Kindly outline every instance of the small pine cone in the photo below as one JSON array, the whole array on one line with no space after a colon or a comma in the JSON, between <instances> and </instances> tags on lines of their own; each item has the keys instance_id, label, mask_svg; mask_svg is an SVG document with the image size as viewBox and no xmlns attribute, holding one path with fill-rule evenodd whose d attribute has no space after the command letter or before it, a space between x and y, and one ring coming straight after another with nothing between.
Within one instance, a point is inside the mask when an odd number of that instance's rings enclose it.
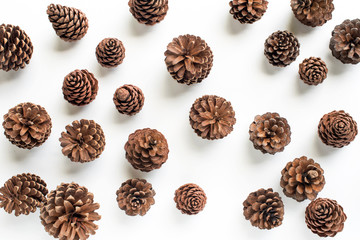
<instances>
[{"instance_id":1,"label":"small pine cone","mask_svg":"<svg viewBox=\"0 0 360 240\"><path fill-rule=\"evenodd\" d=\"M24 68L29 62L32 56L33 50L33 46L30 38L20 27L9 24L1 24L0 27L0 69L7 71L13 70L17 71L20 68Z\"/></svg>"},{"instance_id":2,"label":"small pine cone","mask_svg":"<svg viewBox=\"0 0 360 240\"><path fill-rule=\"evenodd\" d=\"M84 37L87 32L88 28L88 20L85 14L81 10L71 7L63 6L59 4L50 4L47 9L48 18L52 25L57 35L63 40L69 42L79 40Z\"/></svg>"},{"instance_id":3,"label":"small pine cone","mask_svg":"<svg viewBox=\"0 0 360 240\"><path fill-rule=\"evenodd\" d=\"M178 82L184 84L190 85L195 83L199 83L208 76L213 65L213 55L211 50L207 43L199 37L192 35L186 34L188 35L182 35L177 38L174 38L172 42L168 44L167 49L164 54L165 56L165 61L167 69L173 78Z\"/></svg>"},{"instance_id":4,"label":"small pine cone","mask_svg":"<svg viewBox=\"0 0 360 240\"><path fill-rule=\"evenodd\" d=\"M144 104L145 97L142 91L139 87L133 85L129 85L127 84L118 88L115 92L113 98L114 103L118 111L123 114L129 115L129 116L137 114L142 108Z\"/></svg>"},{"instance_id":5,"label":"small pine cone","mask_svg":"<svg viewBox=\"0 0 360 240\"><path fill-rule=\"evenodd\" d=\"M156 194L152 187L152 185L145 180L136 178L137 179L130 179L123 183L120 188L116 191L118 205L121 210L125 210L126 215L132 216L141 215L141 216L145 215L152 205L155 204L154 196Z\"/></svg>"},{"instance_id":6,"label":"small pine cone","mask_svg":"<svg viewBox=\"0 0 360 240\"><path fill-rule=\"evenodd\" d=\"M264 53L268 60L270 64L274 66L281 67L285 67L292 63L296 59L299 54L300 43L299 43L297 38L291 33L287 31L277 31L270 35L265 42L265 48Z\"/></svg>"},{"instance_id":7,"label":"small pine cone","mask_svg":"<svg viewBox=\"0 0 360 240\"><path fill-rule=\"evenodd\" d=\"M28 103L22 103L12 108L4 115L4 119L3 126L5 130L4 134L10 142L20 148L27 149L32 149L33 147L37 147L43 144L48 138L51 132L52 124L51 119L47 112L44 108L39 105L27 102Z\"/></svg>"},{"instance_id":8,"label":"small pine cone","mask_svg":"<svg viewBox=\"0 0 360 240\"><path fill-rule=\"evenodd\" d=\"M81 119L80 121L73 121L71 125L66 125L66 133L65 131L61 133L61 138L59 138L61 145L63 154L68 157L71 161L75 162L79 162L83 163L92 161L99 157L104 150L105 146L105 136L101 126L94 121L90 120Z\"/></svg>"},{"instance_id":9,"label":"small pine cone","mask_svg":"<svg viewBox=\"0 0 360 240\"><path fill-rule=\"evenodd\" d=\"M100 220L101 217L95 210L99 209L100 205L98 203L94 203L94 195L88 191L88 189L75 183L67 184L63 183L54 190L49 193L47 197L46 202L40 209L40 216L41 222L44 226L46 231L55 238L59 238L61 240L86 240L90 234L94 235L99 227L93 222Z\"/></svg>"},{"instance_id":10,"label":"small pine cone","mask_svg":"<svg viewBox=\"0 0 360 240\"><path fill-rule=\"evenodd\" d=\"M204 190L197 185L195 184L190 183L181 186L175 191L175 195L174 200L176 204L177 209L179 209L183 214L192 215L198 214L199 212L203 210L206 204L207 198L205 193Z\"/></svg>"},{"instance_id":11,"label":"small pine cone","mask_svg":"<svg viewBox=\"0 0 360 240\"><path fill-rule=\"evenodd\" d=\"M294 199L300 202L306 199L313 200L317 197L317 195L323 188L325 184L324 171L318 163L314 162L313 159L303 156L299 158L295 158L292 162L288 162L284 169L281 171L282 176L281 178L280 185L283 189L285 195Z\"/></svg>"},{"instance_id":12,"label":"small pine cone","mask_svg":"<svg viewBox=\"0 0 360 240\"><path fill-rule=\"evenodd\" d=\"M101 66L108 68L116 67L116 66L120 65L125 57L125 49L122 42L116 38L104 38L98 45L96 49L96 57Z\"/></svg>"},{"instance_id":13,"label":"small pine cone","mask_svg":"<svg viewBox=\"0 0 360 240\"><path fill-rule=\"evenodd\" d=\"M333 0L291 0L291 7L294 14L297 19L302 23L308 26L314 27L318 26L322 26L324 24L328 21L332 19L332 14L334 7Z\"/></svg>"},{"instance_id":14,"label":"small pine cone","mask_svg":"<svg viewBox=\"0 0 360 240\"><path fill-rule=\"evenodd\" d=\"M204 139L212 140L217 139L221 139L225 137L233 131L233 126L236 122L235 113L232 107L230 102L223 98L213 95L205 95L194 102L191 108L189 118L191 127L195 130L196 134Z\"/></svg>"},{"instance_id":15,"label":"small pine cone","mask_svg":"<svg viewBox=\"0 0 360 240\"><path fill-rule=\"evenodd\" d=\"M229 4L231 8L230 10L230 14L232 14L234 19L238 20L240 23L245 24L251 24L261 19L262 15L263 16L267 9L268 1L266 0L233 0L229 2Z\"/></svg>"},{"instance_id":16,"label":"small pine cone","mask_svg":"<svg viewBox=\"0 0 360 240\"><path fill-rule=\"evenodd\" d=\"M317 85L321 83L326 79L328 71L328 69L324 61L323 61L319 58L313 57L309 57L311 58L304 59L304 61L300 64L299 65L299 71L300 79L305 83L309 85Z\"/></svg>"},{"instance_id":17,"label":"small pine cone","mask_svg":"<svg viewBox=\"0 0 360 240\"><path fill-rule=\"evenodd\" d=\"M305 221L309 229L314 233L322 237L334 237L337 233L342 231L344 227L344 222L346 221L347 217L343 210L342 206L337 203L337 201L326 198L318 198L310 203L307 207L305 213Z\"/></svg>"},{"instance_id":18,"label":"small pine cone","mask_svg":"<svg viewBox=\"0 0 360 240\"><path fill-rule=\"evenodd\" d=\"M269 230L282 224L283 217L284 213L284 205L281 198L277 192L274 192L272 188L266 190L262 188L254 192L250 193L246 200L243 203L243 213L246 219L250 221L252 225L261 229L265 229Z\"/></svg>"},{"instance_id":19,"label":"small pine cone","mask_svg":"<svg viewBox=\"0 0 360 240\"><path fill-rule=\"evenodd\" d=\"M67 75L64 79L63 85L62 89L65 100L74 105L81 106L86 105L93 101L97 95L98 89L98 81L93 74L86 70L75 70Z\"/></svg>"},{"instance_id":20,"label":"small pine cone","mask_svg":"<svg viewBox=\"0 0 360 240\"><path fill-rule=\"evenodd\" d=\"M254 120L249 129L250 139L253 142L254 148L259 150L264 153L274 154L278 152L282 152L285 146L289 144L291 140L291 134L290 127L286 119L281 117L278 113L272 113L268 112L260 116L261 115L257 115Z\"/></svg>"},{"instance_id":21,"label":"small pine cone","mask_svg":"<svg viewBox=\"0 0 360 240\"><path fill-rule=\"evenodd\" d=\"M131 13L138 22L144 24L149 25L153 25L157 23L158 23L164 19L167 13L168 9L168 0L129 0L128 4L130 8Z\"/></svg>"},{"instance_id":22,"label":"small pine cone","mask_svg":"<svg viewBox=\"0 0 360 240\"><path fill-rule=\"evenodd\" d=\"M4 208L5 211L10 214L15 210L15 216L19 216L21 214L27 215L36 211L36 209L42 206L46 198L48 191L46 187L47 185L40 177L33 174L27 173L23 173L13 177L6 181L4 185L0 190L0 208Z\"/></svg>"}]
</instances>

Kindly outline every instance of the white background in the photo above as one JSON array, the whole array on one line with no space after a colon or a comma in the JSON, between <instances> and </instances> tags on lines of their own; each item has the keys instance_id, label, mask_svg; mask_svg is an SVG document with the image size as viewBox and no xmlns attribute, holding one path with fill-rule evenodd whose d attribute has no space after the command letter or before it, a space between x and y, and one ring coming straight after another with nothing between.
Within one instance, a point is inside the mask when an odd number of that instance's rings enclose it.
<instances>
[{"instance_id":1,"label":"white background","mask_svg":"<svg viewBox=\"0 0 360 240\"><path fill-rule=\"evenodd\" d=\"M352 115L360 124L359 65L344 65L332 56L328 47L333 27L348 18L353 19L359 17L359 0L334 1L333 19L323 26L314 29L300 24L294 17L290 7L290 0L270 0L267 11L261 20L251 25L242 25L233 19L229 12L228 1L202 0L169 0L169 11L163 22L154 26L143 26L136 21L129 12L127 0L79 1L62 0L55 3L79 8L86 13L90 25L87 35L77 43L66 43L57 37L47 17L46 10L51 1L3 0L0 9L0 22L21 26L30 37L34 46L34 53L29 65L23 70L16 72L0 72L0 114L4 114L18 103L29 101L44 106L54 122L50 137L41 147L27 151L13 146L4 136L0 137L0 184L14 175L25 172L38 173L48 184L49 191L55 189L60 183L73 181L87 187L95 196L95 201L101 204L99 212L102 216L97 233L89 239L280 239L289 237L293 239L320 239L307 228L304 219L304 212L309 200L299 203L292 199L285 197L279 184L282 168L296 157L305 155L320 163L325 172L326 184L318 196L335 199L343 206L348 218L343 232L338 234L334 239L356 239L360 223L359 199L360 167L359 155L360 137L348 146L341 149L334 149L321 143L317 135L317 125L323 115L333 110L344 110ZM200 36L208 43L214 53L214 65L209 77L200 84L189 86L178 84L167 72L164 61L164 51L172 38L187 33ZM194 133L189 124L188 113L193 101L205 94L216 94L232 102L237 120L234 130L228 137L217 141L203 140ZM62 154L58 138L66 125L81 118L92 119L101 124L106 136L106 147L100 158L90 163L84 164L73 163ZM147 173L134 170L125 158L124 145L130 133L145 127L158 129L167 137L170 150L169 159L160 169ZM275 112L288 119L292 131L291 142L284 151L273 156L263 154L254 148L249 140L248 129L255 115L262 114L268 111ZM281 226L269 231L256 229L243 216L242 203L250 192L271 187L282 195L285 206L285 216ZM155 203L144 217L130 217L118 208L115 193L121 183L132 177L146 178L156 191ZM64 76L76 69L87 69L94 73L99 82L99 91L97 97L90 105L83 107L74 107L64 100L61 89ZM263 43L271 33L278 30L290 30L297 36L301 45L300 54L295 63L282 69L271 66L263 54ZM11 240L16 239L53 239L45 231L39 220L39 211L30 215L17 217L8 214L0 209L0 223L1 239ZM192 182L200 185L206 192L208 201L204 211L195 216L182 215L175 207L173 199L174 192L180 185ZM111 98L117 87L127 83L139 86L145 94L145 105L140 113L132 117L122 115L117 112ZM126 56L122 65L114 69L103 69L95 59L95 47L105 37L116 37L122 41L126 49ZM327 63L329 70L328 78L319 86L306 86L298 77L298 65L305 58L312 56L320 57Z\"/></svg>"}]
</instances>

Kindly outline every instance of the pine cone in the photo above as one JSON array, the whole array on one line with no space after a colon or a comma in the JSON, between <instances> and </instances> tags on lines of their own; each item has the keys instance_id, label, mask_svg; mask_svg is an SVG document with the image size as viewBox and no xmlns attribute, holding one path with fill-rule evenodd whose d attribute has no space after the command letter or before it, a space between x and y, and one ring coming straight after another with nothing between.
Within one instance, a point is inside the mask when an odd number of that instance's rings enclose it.
<instances>
[{"instance_id":1,"label":"pine cone","mask_svg":"<svg viewBox=\"0 0 360 240\"><path fill-rule=\"evenodd\" d=\"M104 150L105 146L105 138L104 133L100 125L92 120L88 120L82 119L79 121L73 121L71 125L66 125L66 133L65 131L61 133L61 138L59 138L60 144L61 142L62 152L65 156L69 157L71 161L75 162L79 162L83 163L92 161L99 157Z\"/></svg>"},{"instance_id":2,"label":"pine cone","mask_svg":"<svg viewBox=\"0 0 360 240\"><path fill-rule=\"evenodd\" d=\"M323 62L320 58L310 57L311 58L304 59L304 60L299 66L299 71L300 79L304 81L304 83L308 84L309 85L317 85L321 83L325 80L327 76L328 70L324 61Z\"/></svg>"},{"instance_id":3,"label":"pine cone","mask_svg":"<svg viewBox=\"0 0 360 240\"><path fill-rule=\"evenodd\" d=\"M291 134L290 127L286 119L281 117L278 113L272 113L268 112L264 114L256 116L253 123L251 124L249 129L250 139L253 142L254 148L259 150L264 153L274 154L278 152L282 152L285 146L289 144L291 140Z\"/></svg>"},{"instance_id":4,"label":"pine cone","mask_svg":"<svg viewBox=\"0 0 360 240\"><path fill-rule=\"evenodd\" d=\"M309 229L314 233L322 237L334 237L337 233L342 231L344 227L344 222L346 221L347 217L343 210L342 206L338 204L335 200L324 198L318 198L310 203L307 207L305 213L305 221Z\"/></svg>"},{"instance_id":5,"label":"pine cone","mask_svg":"<svg viewBox=\"0 0 360 240\"><path fill-rule=\"evenodd\" d=\"M29 149L42 145L48 138L51 132L52 124L51 119L47 112L44 108L39 105L27 102L28 103L22 103L10 109L7 114L4 115L4 119L3 126L5 130L4 134L12 144L16 145L20 148Z\"/></svg>"},{"instance_id":6,"label":"pine cone","mask_svg":"<svg viewBox=\"0 0 360 240\"><path fill-rule=\"evenodd\" d=\"M342 111L333 111L329 113L324 115L321 119L318 126L318 134L323 143L327 145L332 146L337 148L341 148L351 143L355 138L358 132L357 124L349 114Z\"/></svg>"},{"instance_id":7,"label":"pine cone","mask_svg":"<svg viewBox=\"0 0 360 240\"><path fill-rule=\"evenodd\" d=\"M273 192L272 187L266 190L262 188L254 192L250 193L246 200L243 203L243 213L246 219L250 221L252 225L261 229L267 229L269 230L282 224L283 217L284 213L284 206L281 198L277 192Z\"/></svg>"},{"instance_id":8,"label":"pine cone","mask_svg":"<svg viewBox=\"0 0 360 240\"><path fill-rule=\"evenodd\" d=\"M152 205L155 204L154 196L156 194L152 187L152 185L145 180L136 178L137 179L130 179L123 183L120 188L116 191L118 205L121 210L125 210L125 214L132 216L141 215L141 216L145 215Z\"/></svg>"},{"instance_id":9,"label":"pine cone","mask_svg":"<svg viewBox=\"0 0 360 240\"><path fill-rule=\"evenodd\" d=\"M164 54L166 55L165 62L168 70L172 77L180 83L190 85L195 83L199 83L208 76L212 67L213 63L213 55L211 50L207 43L199 37L192 35L186 34L188 35L182 35L177 38L174 38L172 42L168 44L167 49Z\"/></svg>"},{"instance_id":10,"label":"pine cone","mask_svg":"<svg viewBox=\"0 0 360 240\"><path fill-rule=\"evenodd\" d=\"M263 16L267 9L268 1L266 0L233 0L229 2L229 4L231 8L230 10L230 14L232 14L234 19L238 20L240 23L245 24L251 24L256 21L260 20L262 16Z\"/></svg>"},{"instance_id":11,"label":"pine cone","mask_svg":"<svg viewBox=\"0 0 360 240\"><path fill-rule=\"evenodd\" d=\"M313 159L303 156L299 158L295 158L292 162L288 162L285 168L281 172L282 176L281 178L280 185L283 189L284 194L289 197L293 198L299 202L306 199L313 200L316 198L318 193L322 190L325 184L324 171L318 163L314 162Z\"/></svg>"},{"instance_id":12,"label":"pine cone","mask_svg":"<svg viewBox=\"0 0 360 240\"><path fill-rule=\"evenodd\" d=\"M20 68L24 68L29 62L32 56L33 50L33 46L30 38L20 27L9 24L0 24L0 57L1 55L0 64L0 69L7 71L13 70L17 71Z\"/></svg>"},{"instance_id":13,"label":"pine cone","mask_svg":"<svg viewBox=\"0 0 360 240\"><path fill-rule=\"evenodd\" d=\"M338 59L345 64L356 64L360 62L360 19L356 19L352 20L347 19L341 24L336 26L332 32L332 37L330 41L330 45L329 46L332 52L332 55Z\"/></svg>"},{"instance_id":14,"label":"pine cone","mask_svg":"<svg viewBox=\"0 0 360 240\"><path fill-rule=\"evenodd\" d=\"M204 139L214 140L215 139L221 139L225 137L233 131L233 125L236 123L235 114L230 102L225 100L226 99L213 95L206 95L197 99L193 104L190 111L190 117L189 115L190 124L197 134Z\"/></svg>"},{"instance_id":15,"label":"pine cone","mask_svg":"<svg viewBox=\"0 0 360 240\"><path fill-rule=\"evenodd\" d=\"M121 113L124 114L129 115L129 116L137 114L142 108L144 104L144 99L145 99L144 95L142 91L139 87L132 85L130 85L126 84L117 89L114 94L113 99L115 105L117 110Z\"/></svg>"},{"instance_id":16,"label":"pine cone","mask_svg":"<svg viewBox=\"0 0 360 240\"><path fill-rule=\"evenodd\" d=\"M163 134L158 131L154 129L144 128L146 129L136 130L134 133L130 134L128 140L125 145L126 158L134 168L144 172L148 172L153 170L158 169L165 163L168 158L169 151L167 141Z\"/></svg>"},{"instance_id":17,"label":"pine cone","mask_svg":"<svg viewBox=\"0 0 360 240\"><path fill-rule=\"evenodd\" d=\"M264 53L269 61L273 66L282 67L288 66L290 64L295 61L299 53L300 44L295 36L291 33L287 31L277 31L270 35L265 42L265 48Z\"/></svg>"},{"instance_id":18,"label":"pine cone","mask_svg":"<svg viewBox=\"0 0 360 240\"><path fill-rule=\"evenodd\" d=\"M10 214L15 210L15 216L19 216L21 214L27 215L36 211L37 208L42 206L48 192L46 183L38 176L28 173L23 173L13 177L6 181L4 185L0 190L0 207Z\"/></svg>"},{"instance_id":19,"label":"pine cone","mask_svg":"<svg viewBox=\"0 0 360 240\"><path fill-rule=\"evenodd\" d=\"M79 40L84 37L87 32L88 28L88 20L85 14L80 10L75 8L59 5L61 4L50 4L48 7L47 12L50 23L51 22L54 29L57 35L63 40L69 42Z\"/></svg>"},{"instance_id":20,"label":"pine cone","mask_svg":"<svg viewBox=\"0 0 360 240\"><path fill-rule=\"evenodd\" d=\"M64 79L63 86L62 88L64 97L68 102L74 105L81 106L86 105L93 101L97 95L98 89L98 81L93 74L86 70L75 70L67 75Z\"/></svg>"},{"instance_id":21,"label":"pine cone","mask_svg":"<svg viewBox=\"0 0 360 240\"><path fill-rule=\"evenodd\" d=\"M168 0L129 0L128 4L130 8L131 13L138 22L144 24L149 25L153 25L157 23L158 23L164 19L167 13L168 9Z\"/></svg>"},{"instance_id":22,"label":"pine cone","mask_svg":"<svg viewBox=\"0 0 360 240\"><path fill-rule=\"evenodd\" d=\"M105 38L97 45L96 52L96 57L101 66L108 68L115 67L119 65L123 62L123 60L125 57L125 49L121 41L116 38Z\"/></svg>"},{"instance_id":23,"label":"pine cone","mask_svg":"<svg viewBox=\"0 0 360 240\"><path fill-rule=\"evenodd\" d=\"M175 191L175 195L174 200L176 204L177 209L179 209L183 214L192 215L198 214L199 212L203 210L206 204L207 198L205 193L202 188L195 184L190 183L181 186Z\"/></svg>"},{"instance_id":24,"label":"pine cone","mask_svg":"<svg viewBox=\"0 0 360 240\"><path fill-rule=\"evenodd\" d=\"M294 14L297 19L302 23L308 26L314 27L318 26L322 26L324 24L328 21L332 19L332 13L334 9L333 0L291 0L291 7Z\"/></svg>"},{"instance_id":25,"label":"pine cone","mask_svg":"<svg viewBox=\"0 0 360 240\"><path fill-rule=\"evenodd\" d=\"M101 216L95 212L101 206L97 203L94 203L94 195L89 192L87 188L82 187L75 183L67 184L63 183L58 186L56 190L51 191L48 195L45 205L41 207L40 214L41 223L44 225L46 231L55 238L59 238L61 240L84 240L88 238L90 234L94 235L98 227L94 222L101 219Z\"/></svg>"}]
</instances>

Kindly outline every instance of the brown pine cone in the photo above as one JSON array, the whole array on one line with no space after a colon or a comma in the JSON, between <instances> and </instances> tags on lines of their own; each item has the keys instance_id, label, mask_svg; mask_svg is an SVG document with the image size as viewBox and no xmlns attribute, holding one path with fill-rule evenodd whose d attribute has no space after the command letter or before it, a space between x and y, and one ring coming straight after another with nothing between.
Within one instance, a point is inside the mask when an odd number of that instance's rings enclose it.
<instances>
[{"instance_id":1,"label":"brown pine cone","mask_svg":"<svg viewBox=\"0 0 360 240\"><path fill-rule=\"evenodd\" d=\"M169 151L167 141L163 134L158 131L154 129L144 128L146 129L137 129L134 133L130 134L128 140L124 146L126 153L126 158L129 162L134 168L144 172L148 172L153 170L158 169L165 163L168 158Z\"/></svg>"},{"instance_id":2,"label":"brown pine cone","mask_svg":"<svg viewBox=\"0 0 360 240\"><path fill-rule=\"evenodd\" d=\"M164 19L167 13L168 9L168 0L129 0L128 4L130 8L131 13L138 22L144 24L149 25L153 25L157 23L158 23Z\"/></svg>"},{"instance_id":3,"label":"brown pine cone","mask_svg":"<svg viewBox=\"0 0 360 240\"><path fill-rule=\"evenodd\" d=\"M314 162L313 159L303 156L299 158L295 158L292 162L288 162L284 169L281 172L282 176L281 178L280 185L283 189L284 194L289 197L293 198L299 202L306 199L313 200L317 197L317 195L323 188L325 184L324 171L318 163Z\"/></svg>"},{"instance_id":4,"label":"brown pine cone","mask_svg":"<svg viewBox=\"0 0 360 240\"><path fill-rule=\"evenodd\" d=\"M327 67L324 61L323 61L319 58L313 57L309 57L311 58L304 59L304 61L300 64L299 65L299 71L300 79L305 83L309 85L317 85L321 83L326 79L328 71Z\"/></svg>"},{"instance_id":5,"label":"brown pine cone","mask_svg":"<svg viewBox=\"0 0 360 240\"><path fill-rule=\"evenodd\" d=\"M75 70L67 75L64 79L63 85L62 89L65 100L74 105L81 106L86 105L93 101L97 95L98 89L98 80L94 76L94 75L87 70Z\"/></svg>"},{"instance_id":6,"label":"brown pine cone","mask_svg":"<svg viewBox=\"0 0 360 240\"><path fill-rule=\"evenodd\" d=\"M152 205L155 204L154 196L156 194L152 187L152 185L145 180L136 178L137 179L130 179L123 183L120 188L116 191L118 205L121 210L125 210L126 215L132 216L141 215L141 216L145 215Z\"/></svg>"},{"instance_id":7,"label":"brown pine cone","mask_svg":"<svg viewBox=\"0 0 360 240\"><path fill-rule=\"evenodd\" d=\"M322 142L327 145L332 146L337 148L341 148L351 143L355 138L358 132L357 124L350 115L342 110L338 111L333 111L329 113L324 115L321 119L318 126L318 134Z\"/></svg>"},{"instance_id":8,"label":"brown pine cone","mask_svg":"<svg viewBox=\"0 0 360 240\"><path fill-rule=\"evenodd\" d=\"M88 28L88 20L85 14L81 10L71 7L63 6L59 4L50 4L47 9L48 18L52 25L57 35L63 40L69 42L79 40L84 37L87 32Z\"/></svg>"},{"instance_id":9,"label":"brown pine cone","mask_svg":"<svg viewBox=\"0 0 360 240\"><path fill-rule=\"evenodd\" d=\"M283 217L284 213L284 206L281 198L277 192L274 192L272 188L266 190L262 188L254 192L250 193L246 200L243 203L243 213L246 219L250 221L252 225L261 229L267 229L269 230L282 224Z\"/></svg>"},{"instance_id":10,"label":"brown pine cone","mask_svg":"<svg viewBox=\"0 0 360 240\"><path fill-rule=\"evenodd\" d=\"M310 203L307 207L305 213L305 221L309 229L314 233L322 237L334 237L337 233L342 231L344 227L344 222L346 221L347 217L343 210L342 206L338 204L335 200L333 200L326 198L318 198Z\"/></svg>"},{"instance_id":11,"label":"brown pine cone","mask_svg":"<svg viewBox=\"0 0 360 240\"><path fill-rule=\"evenodd\" d=\"M191 108L189 118L191 127L195 130L196 134L204 139L212 140L217 139L221 139L225 137L233 131L233 126L236 122L235 113L232 107L230 102L223 98L213 95L204 95L203 97L196 99Z\"/></svg>"},{"instance_id":12,"label":"brown pine cone","mask_svg":"<svg viewBox=\"0 0 360 240\"><path fill-rule=\"evenodd\" d=\"M5 211L10 214L15 210L15 216L19 216L21 214L27 215L36 211L37 208L42 206L48 192L47 187L46 189L47 184L38 176L33 174L28 173L25 173L14 176L5 182L4 186L0 188L0 208L4 208Z\"/></svg>"},{"instance_id":13,"label":"brown pine cone","mask_svg":"<svg viewBox=\"0 0 360 240\"><path fill-rule=\"evenodd\" d=\"M61 137L59 139L62 149L62 153L69 158L74 162L79 162L83 163L92 161L99 157L104 150L105 146L105 136L101 126L94 121L90 120L81 119L80 121L73 121L71 125L66 125L66 133L65 131L61 133Z\"/></svg>"},{"instance_id":14,"label":"brown pine cone","mask_svg":"<svg viewBox=\"0 0 360 240\"><path fill-rule=\"evenodd\" d=\"M96 52L96 57L101 66L108 68L115 67L119 65L123 62L123 60L125 57L125 49L122 42L116 38L105 38L97 45Z\"/></svg>"},{"instance_id":15,"label":"brown pine cone","mask_svg":"<svg viewBox=\"0 0 360 240\"><path fill-rule=\"evenodd\" d=\"M0 57L1 55L0 64L0 69L7 71L13 70L17 71L20 68L24 68L29 62L32 56L33 50L33 46L30 38L20 27L9 24L0 24Z\"/></svg>"},{"instance_id":16,"label":"brown pine cone","mask_svg":"<svg viewBox=\"0 0 360 240\"><path fill-rule=\"evenodd\" d=\"M211 50L207 43L199 37L192 35L186 34L188 35L182 35L177 38L174 38L172 42L168 44L167 49L164 54L165 54L165 62L168 70L172 77L178 82L184 84L190 85L195 83L199 83L208 76L212 67L213 63L213 55Z\"/></svg>"},{"instance_id":17,"label":"brown pine cone","mask_svg":"<svg viewBox=\"0 0 360 240\"><path fill-rule=\"evenodd\" d=\"M142 91L139 87L132 85L127 84L118 88L115 92L113 98L114 103L118 111L123 114L129 115L129 116L137 114L142 108L144 104L145 97Z\"/></svg>"},{"instance_id":18,"label":"brown pine cone","mask_svg":"<svg viewBox=\"0 0 360 240\"><path fill-rule=\"evenodd\" d=\"M287 31L278 31L273 33L269 36L265 42L265 48L264 53L271 65L279 67L283 67L287 66L297 59L296 58L299 54L300 43L299 43L297 38L291 33Z\"/></svg>"},{"instance_id":19,"label":"brown pine cone","mask_svg":"<svg viewBox=\"0 0 360 240\"><path fill-rule=\"evenodd\" d=\"M336 26L332 32L332 35L329 46L332 52L332 55L338 59L345 64L356 64L360 62L360 19L355 19L351 20L347 19L341 24Z\"/></svg>"},{"instance_id":20,"label":"brown pine cone","mask_svg":"<svg viewBox=\"0 0 360 240\"><path fill-rule=\"evenodd\" d=\"M197 185L195 184L190 183L181 186L175 191L175 195L174 200L176 204L177 209L179 209L183 214L192 215L198 214L199 212L203 210L206 204L207 198L205 193L204 190Z\"/></svg>"},{"instance_id":21,"label":"brown pine cone","mask_svg":"<svg viewBox=\"0 0 360 240\"><path fill-rule=\"evenodd\" d=\"M286 119L281 117L278 113L272 113L268 112L260 116L261 115L257 115L254 120L249 129L250 139L253 142L254 148L259 150L264 153L274 154L278 152L282 152L285 146L289 144L291 140L291 134L290 127Z\"/></svg>"},{"instance_id":22,"label":"brown pine cone","mask_svg":"<svg viewBox=\"0 0 360 240\"><path fill-rule=\"evenodd\" d=\"M314 27L318 26L322 26L324 24L328 21L332 19L332 14L334 7L333 0L291 0L291 7L294 14L297 19L302 23L308 26Z\"/></svg>"},{"instance_id":23,"label":"brown pine cone","mask_svg":"<svg viewBox=\"0 0 360 240\"><path fill-rule=\"evenodd\" d=\"M20 148L29 149L42 145L48 138L51 132L52 124L51 119L47 112L44 108L39 105L27 102L28 103L22 103L12 108L4 115L4 119L3 126L5 130L4 134L12 144L16 145Z\"/></svg>"},{"instance_id":24,"label":"brown pine cone","mask_svg":"<svg viewBox=\"0 0 360 240\"><path fill-rule=\"evenodd\" d=\"M95 210L99 209L100 205L98 203L94 203L94 195L88 191L88 189L75 183L67 184L63 183L48 194L46 202L40 209L40 216L41 222L44 226L46 231L55 238L59 238L61 240L86 240L91 234L94 235L99 227L93 222L99 220L102 218Z\"/></svg>"},{"instance_id":25,"label":"brown pine cone","mask_svg":"<svg viewBox=\"0 0 360 240\"><path fill-rule=\"evenodd\" d=\"M251 24L256 21L260 20L262 16L263 16L267 9L268 1L266 0L233 0L229 2L229 4L231 8L230 10L230 14L232 14L234 19L238 20L240 23L245 24Z\"/></svg>"}]
</instances>

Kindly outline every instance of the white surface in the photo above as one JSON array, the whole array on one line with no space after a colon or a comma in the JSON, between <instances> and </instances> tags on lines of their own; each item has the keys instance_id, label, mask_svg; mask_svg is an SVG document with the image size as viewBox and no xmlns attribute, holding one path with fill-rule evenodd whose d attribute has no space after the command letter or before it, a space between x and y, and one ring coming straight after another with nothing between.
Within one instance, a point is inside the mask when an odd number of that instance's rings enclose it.
<instances>
[{"instance_id":1,"label":"white surface","mask_svg":"<svg viewBox=\"0 0 360 240\"><path fill-rule=\"evenodd\" d=\"M12 107L22 102L29 101L44 106L54 121L50 138L41 147L28 151L12 146L5 136L0 136L0 151L1 155L0 184L15 174L26 172L38 174L47 182L50 191L62 182L76 182L88 188L95 196L95 201L101 204L99 212L102 216L97 233L88 239L282 239L288 236L295 240L320 239L307 228L304 219L304 212L309 200L300 203L284 196L279 185L280 172L287 162L303 155L311 157L320 163L325 172L326 184L319 196L335 199L343 206L348 218L343 232L338 234L334 239L355 239L360 225L359 198L360 168L359 153L360 137L344 149L333 149L322 144L317 135L317 126L322 115L331 111L343 109L351 114L360 124L359 95L359 66L344 65L331 56L328 46L332 29L347 18L358 18L359 0L335 1L333 19L320 28L313 29L300 24L294 17L290 7L290 0L274 0L269 3L268 10L260 21L244 27L234 20L229 13L228 1L202 0L170 0L168 15L159 25L149 27L138 24L129 12L127 0L79 1L62 0L55 3L79 8L87 14L90 26L87 35L78 43L65 43L57 37L46 15L46 7L52 1L37 1L13 0L2 2L0 10L1 22L18 25L28 33L34 45L34 53L30 63L25 69L17 72L0 72L0 113L4 114ZM166 69L163 54L172 38L186 33L198 35L208 42L214 54L214 65L209 77L200 84L191 86L183 86L172 80ZM216 94L231 101L236 113L237 122L233 132L222 140L212 142L199 138L190 127L187 114L194 100L205 94ZM58 139L66 125L82 118L93 119L103 127L106 137L106 148L100 158L88 164L74 164L63 156ZM146 173L134 170L125 158L123 147L130 133L144 127L156 128L168 138L170 152L168 161L158 170ZM254 116L268 111L275 111L288 119L292 131L291 142L284 151L273 156L265 155L254 149L248 138L248 128ZM249 193L263 187L271 187L280 192L285 205L285 217L281 226L270 231L256 229L243 217L242 204ZM152 183L156 193L156 203L144 217L128 217L117 205L115 193L121 183L132 177L142 177ZM63 99L61 88L64 76L75 69L87 69L95 74L99 82L99 91L95 100L90 105L80 108L72 106ZM283 69L272 67L263 54L263 42L273 31L286 29L295 33L301 44L300 55L294 63ZM0 223L1 239L53 239L45 231L39 220L39 211L28 216L15 217L0 210ZM172 194L181 184L194 182L204 189L208 197L208 202L203 212L195 216L182 215L175 207ZM135 84L142 89L146 97L143 110L134 117L119 115L112 101L112 96L116 88L126 83ZM126 59L117 69L102 69L95 59L95 47L105 37L116 37L123 41L126 48ZM328 64L329 74L324 83L316 87L308 87L299 80L297 71L299 62L310 56L320 57Z\"/></svg>"}]
</instances>

